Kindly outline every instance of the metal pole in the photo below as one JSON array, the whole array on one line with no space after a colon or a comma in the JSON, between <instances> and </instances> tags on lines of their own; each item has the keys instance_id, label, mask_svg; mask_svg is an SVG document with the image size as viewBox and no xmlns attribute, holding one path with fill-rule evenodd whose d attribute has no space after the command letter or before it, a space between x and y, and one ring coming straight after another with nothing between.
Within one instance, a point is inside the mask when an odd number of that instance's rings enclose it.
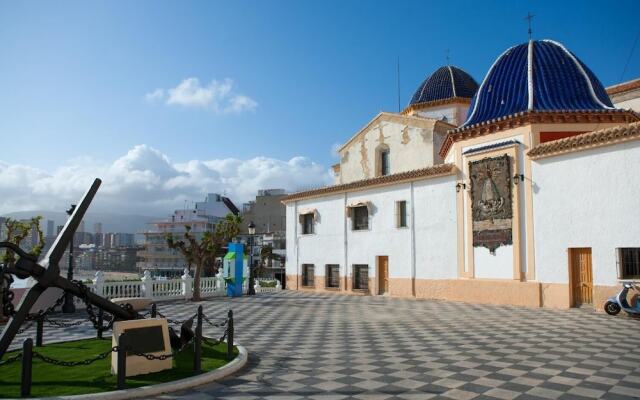
<instances>
[{"instance_id":1,"label":"metal pole","mask_svg":"<svg viewBox=\"0 0 640 400\"><path fill-rule=\"evenodd\" d=\"M151 307L151 312L150 317L152 318L156 318L157 316L157 307L156 303L153 303Z\"/></svg>"},{"instance_id":2,"label":"metal pole","mask_svg":"<svg viewBox=\"0 0 640 400\"><path fill-rule=\"evenodd\" d=\"M43 345L43 328L44 316L40 316L37 320L36 324L36 347L42 347Z\"/></svg>"},{"instance_id":3,"label":"metal pole","mask_svg":"<svg viewBox=\"0 0 640 400\"><path fill-rule=\"evenodd\" d=\"M201 304L197 311L197 323L195 332L194 349L194 372L198 374L202 372L201 364L202 344L202 328L203 312L203 308Z\"/></svg>"},{"instance_id":4,"label":"metal pole","mask_svg":"<svg viewBox=\"0 0 640 400\"><path fill-rule=\"evenodd\" d=\"M250 260L249 267L249 287L247 293L247 295L255 295L254 282L254 278L253 257L253 236L255 235L250 235L249 238L250 255L249 260Z\"/></svg>"},{"instance_id":5,"label":"metal pole","mask_svg":"<svg viewBox=\"0 0 640 400\"><path fill-rule=\"evenodd\" d=\"M32 376L32 368L33 346L33 342L31 338L27 338L23 343L22 358L21 385L21 397L30 397L31 392Z\"/></svg>"},{"instance_id":6,"label":"metal pole","mask_svg":"<svg viewBox=\"0 0 640 400\"><path fill-rule=\"evenodd\" d=\"M127 338L126 333L122 333L119 337L118 343L117 360L117 389L121 390L125 389L126 385L126 361L127 353L126 349L127 345Z\"/></svg>"},{"instance_id":7,"label":"metal pole","mask_svg":"<svg viewBox=\"0 0 640 400\"><path fill-rule=\"evenodd\" d=\"M233 311L229 309L228 313L227 334L227 357L230 361L233 357L233 342L234 340L233 336L234 332L233 317Z\"/></svg>"},{"instance_id":8,"label":"metal pole","mask_svg":"<svg viewBox=\"0 0 640 400\"><path fill-rule=\"evenodd\" d=\"M102 339L103 337L103 327L104 317L104 313L103 309L100 308L98 312L98 320L97 337L98 339Z\"/></svg>"},{"instance_id":9,"label":"metal pole","mask_svg":"<svg viewBox=\"0 0 640 400\"><path fill-rule=\"evenodd\" d=\"M69 251L69 261L67 274L67 278L70 283L73 279L73 264L74 258L73 254L74 242L75 230L71 236L70 240ZM65 295L65 299L62 308L63 313L75 313L75 306L73 302L73 295L68 292ZM67 214L71 216L76 208L76 204L72 204L69 210L67 210Z\"/></svg>"}]
</instances>

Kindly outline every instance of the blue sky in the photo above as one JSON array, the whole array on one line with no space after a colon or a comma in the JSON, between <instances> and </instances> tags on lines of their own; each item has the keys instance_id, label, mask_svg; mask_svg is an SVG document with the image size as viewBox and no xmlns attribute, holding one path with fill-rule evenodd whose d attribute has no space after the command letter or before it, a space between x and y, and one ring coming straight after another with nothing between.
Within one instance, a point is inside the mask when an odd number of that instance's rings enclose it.
<instances>
[{"instance_id":1,"label":"blue sky","mask_svg":"<svg viewBox=\"0 0 640 400\"><path fill-rule=\"evenodd\" d=\"M534 37L560 40L589 66L605 85L618 83L639 30L640 1L595 2L525 1L338 1L333 1L123 2L1 2L0 9L0 133L3 145L0 161L10 166L23 165L51 175L61 166L108 165L132 151L136 145L145 145L173 163L227 159L250 160L260 156L285 161L301 156L325 170L337 160L331 154L332 145L343 142L381 110L397 111L396 84L396 57L401 57L401 100L403 108L420 81L445 62L445 50L450 49L452 64L462 67L480 81L493 61L505 48L527 40L526 13L534 13ZM188 78L195 78L204 95L214 92L212 100L194 104L171 99L170 89L175 89ZM640 48L636 48L622 80L640 77ZM248 100L235 110L230 105L239 96ZM155 100L147 97L160 88Z\"/></svg>"}]
</instances>

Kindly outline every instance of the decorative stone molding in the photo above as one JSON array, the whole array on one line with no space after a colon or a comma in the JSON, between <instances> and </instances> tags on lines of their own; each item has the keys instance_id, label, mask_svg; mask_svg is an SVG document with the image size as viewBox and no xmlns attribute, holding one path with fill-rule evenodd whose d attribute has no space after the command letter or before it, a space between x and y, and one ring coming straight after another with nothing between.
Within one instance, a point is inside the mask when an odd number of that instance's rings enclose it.
<instances>
[{"instance_id":1,"label":"decorative stone molding","mask_svg":"<svg viewBox=\"0 0 640 400\"><path fill-rule=\"evenodd\" d=\"M323 196L329 194L346 192L379 186L383 186L424 179L455 174L457 170L454 164L440 164L431 167L394 174L337 185L329 186L291 194L282 199L283 203L309 198Z\"/></svg>"},{"instance_id":2,"label":"decorative stone molding","mask_svg":"<svg viewBox=\"0 0 640 400\"><path fill-rule=\"evenodd\" d=\"M468 126L455 129L449 131L439 152L440 156L445 158L452 146L454 142L515 128L526 125L534 124L553 123L618 123L622 124L640 121L640 116L634 111L616 109L614 110L570 111L526 111Z\"/></svg>"}]
</instances>

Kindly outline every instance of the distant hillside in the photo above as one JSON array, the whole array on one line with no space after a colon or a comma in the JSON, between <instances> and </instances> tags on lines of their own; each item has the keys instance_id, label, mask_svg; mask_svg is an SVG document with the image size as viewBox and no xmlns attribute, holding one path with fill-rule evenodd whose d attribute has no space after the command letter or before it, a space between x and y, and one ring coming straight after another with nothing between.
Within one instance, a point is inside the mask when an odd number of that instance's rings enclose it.
<instances>
[{"instance_id":1,"label":"distant hillside","mask_svg":"<svg viewBox=\"0 0 640 400\"><path fill-rule=\"evenodd\" d=\"M115 232L136 233L144 230L148 228L148 223L155 220L162 219L164 217L159 217L104 213L97 213L87 212L84 219L86 232L94 233L94 225L97 221L102 223L102 233ZM2 216L20 219L25 219L39 215L43 216L42 224L41 228L46 235L46 220L54 220L54 236L56 232L55 230L58 225L64 225L68 217L65 212L60 212L37 210L32 211L14 212Z\"/></svg>"}]
</instances>

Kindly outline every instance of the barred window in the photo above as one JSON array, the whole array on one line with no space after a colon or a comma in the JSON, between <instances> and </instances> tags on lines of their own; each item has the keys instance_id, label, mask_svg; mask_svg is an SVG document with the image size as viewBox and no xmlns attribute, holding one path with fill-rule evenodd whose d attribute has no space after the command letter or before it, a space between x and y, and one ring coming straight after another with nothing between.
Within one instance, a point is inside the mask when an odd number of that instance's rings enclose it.
<instances>
[{"instance_id":1,"label":"barred window","mask_svg":"<svg viewBox=\"0 0 640 400\"><path fill-rule=\"evenodd\" d=\"M360 290L368 290L368 265L353 265L353 289Z\"/></svg>"},{"instance_id":2,"label":"barred window","mask_svg":"<svg viewBox=\"0 0 640 400\"><path fill-rule=\"evenodd\" d=\"M368 208L365 206L352 207L353 219L353 230L367 230L369 227L369 215Z\"/></svg>"},{"instance_id":3,"label":"barred window","mask_svg":"<svg viewBox=\"0 0 640 400\"><path fill-rule=\"evenodd\" d=\"M312 264L302 264L302 286L310 287L314 287L315 286L314 281L315 272L314 271L314 265Z\"/></svg>"},{"instance_id":4,"label":"barred window","mask_svg":"<svg viewBox=\"0 0 640 400\"><path fill-rule=\"evenodd\" d=\"M303 234L313 234L314 232L314 214L310 213L308 214L304 214L302 217L303 221L302 222Z\"/></svg>"},{"instance_id":5,"label":"barred window","mask_svg":"<svg viewBox=\"0 0 640 400\"><path fill-rule=\"evenodd\" d=\"M331 264L326 265L325 278L326 279L325 286L328 288L339 288L339 265Z\"/></svg>"},{"instance_id":6,"label":"barred window","mask_svg":"<svg viewBox=\"0 0 640 400\"><path fill-rule=\"evenodd\" d=\"M617 248L618 279L640 279L640 247L635 248Z\"/></svg>"}]
</instances>

